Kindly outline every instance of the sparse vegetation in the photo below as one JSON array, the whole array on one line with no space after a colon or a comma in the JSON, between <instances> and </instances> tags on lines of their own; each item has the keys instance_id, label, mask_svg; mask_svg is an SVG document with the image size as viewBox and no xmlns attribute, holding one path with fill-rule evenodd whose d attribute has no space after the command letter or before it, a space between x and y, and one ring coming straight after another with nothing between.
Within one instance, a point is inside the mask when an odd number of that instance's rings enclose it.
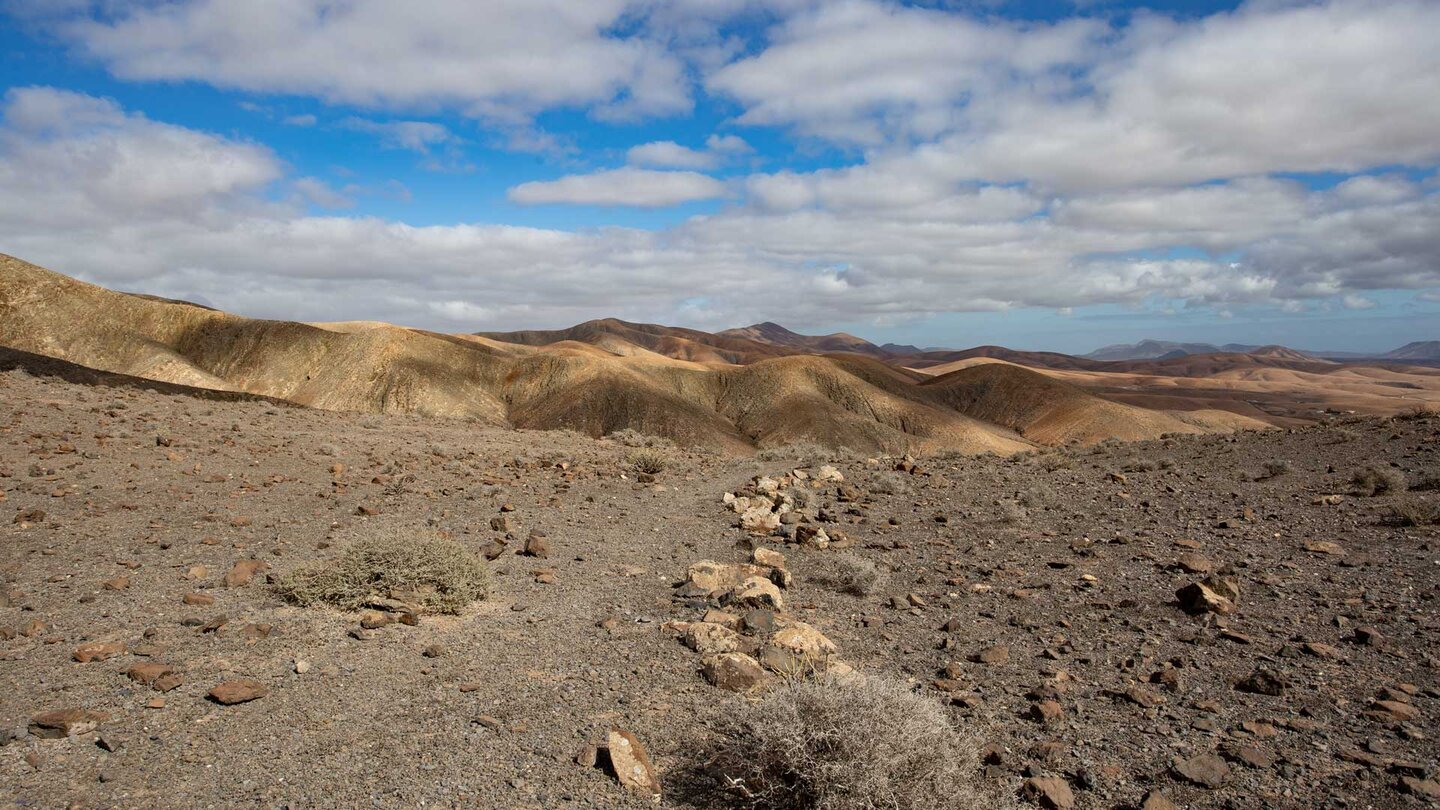
<instances>
[{"instance_id":1,"label":"sparse vegetation","mask_svg":"<svg viewBox=\"0 0 1440 810\"><path fill-rule=\"evenodd\" d=\"M1293 466L1287 460L1272 460L1267 462L1263 465L1260 473L1255 476L1255 480L1260 481L1273 479L1293 472Z\"/></svg>"},{"instance_id":2,"label":"sparse vegetation","mask_svg":"<svg viewBox=\"0 0 1440 810\"><path fill-rule=\"evenodd\" d=\"M842 682L824 678L794 682L776 689L759 703L743 705L722 730L726 741L717 762L729 790L748 807L781 810L932 810L979 807L986 804L976 784L964 776L973 769L974 745L954 729L940 703L911 691L903 682L876 677Z\"/></svg>"},{"instance_id":3,"label":"sparse vegetation","mask_svg":"<svg viewBox=\"0 0 1440 810\"><path fill-rule=\"evenodd\" d=\"M607 438L628 447L639 448L657 448L666 449L675 447L675 443L670 439L640 432L630 428L626 428L608 434Z\"/></svg>"},{"instance_id":4,"label":"sparse vegetation","mask_svg":"<svg viewBox=\"0 0 1440 810\"><path fill-rule=\"evenodd\" d=\"M1407 490L1405 475L1397 469L1372 465L1355 471L1351 479L1351 486L1356 494L1364 496L1377 496L1401 493Z\"/></svg>"},{"instance_id":5,"label":"sparse vegetation","mask_svg":"<svg viewBox=\"0 0 1440 810\"><path fill-rule=\"evenodd\" d=\"M1440 523L1440 502L1412 496L1401 499L1391 507L1388 522L1399 526L1412 527L1432 526Z\"/></svg>"},{"instance_id":6,"label":"sparse vegetation","mask_svg":"<svg viewBox=\"0 0 1440 810\"><path fill-rule=\"evenodd\" d=\"M1004 500L999 503L999 520L1003 523L1011 525L1017 524L1023 521L1028 515L1027 511L1018 501L1010 500Z\"/></svg>"},{"instance_id":7,"label":"sparse vegetation","mask_svg":"<svg viewBox=\"0 0 1440 810\"><path fill-rule=\"evenodd\" d=\"M660 450L652 448L643 448L632 452L627 457L627 463L630 469L636 473L650 476L658 475L669 466L669 456Z\"/></svg>"},{"instance_id":8,"label":"sparse vegetation","mask_svg":"<svg viewBox=\"0 0 1440 810\"><path fill-rule=\"evenodd\" d=\"M832 580L836 587L843 592L858 596L865 596L874 593L886 579L885 573L873 561L851 554L842 554L835 557L836 572Z\"/></svg>"},{"instance_id":9,"label":"sparse vegetation","mask_svg":"<svg viewBox=\"0 0 1440 810\"><path fill-rule=\"evenodd\" d=\"M410 533L390 529L353 540L336 560L315 562L300 567L280 579L275 588L280 597L299 605L326 604L346 610L360 609L371 599L389 597L397 593L413 594L420 606L430 612L454 614L487 595L489 580L488 568L484 559L457 541L430 532Z\"/></svg>"}]
</instances>

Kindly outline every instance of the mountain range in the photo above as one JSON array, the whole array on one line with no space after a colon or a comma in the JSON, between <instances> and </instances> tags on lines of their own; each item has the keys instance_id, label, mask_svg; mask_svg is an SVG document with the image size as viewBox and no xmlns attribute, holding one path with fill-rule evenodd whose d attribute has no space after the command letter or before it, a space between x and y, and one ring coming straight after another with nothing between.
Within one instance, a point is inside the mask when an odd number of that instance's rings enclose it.
<instances>
[{"instance_id":1,"label":"mountain range","mask_svg":"<svg viewBox=\"0 0 1440 810\"><path fill-rule=\"evenodd\" d=\"M1440 394L1440 372L1345 366L1273 347L1256 347L1248 353L1184 354L1144 360L1108 361L992 346L956 351L880 346L846 333L807 337L770 322L719 332L601 319L558 330L448 334L373 322L305 323L248 318L181 301L108 290L0 255L0 342L6 363L40 373L104 373L102 385L122 380L268 398L326 410L421 414L530 429L570 429L597 437L626 429L739 452L802 441L874 452L936 451L1011 452L1046 445L1252 428L1302 421L1325 407L1393 412Z\"/></svg>"}]
</instances>

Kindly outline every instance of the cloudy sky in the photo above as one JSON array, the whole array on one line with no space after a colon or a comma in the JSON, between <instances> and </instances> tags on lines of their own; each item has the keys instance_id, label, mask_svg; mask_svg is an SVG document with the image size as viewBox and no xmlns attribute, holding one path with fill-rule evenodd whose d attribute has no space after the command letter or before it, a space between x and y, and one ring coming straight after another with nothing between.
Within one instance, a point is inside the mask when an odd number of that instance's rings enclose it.
<instances>
[{"instance_id":1,"label":"cloudy sky","mask_svg":"<svg viewBox=\"0 0 1440 810\"><path fill-rule=\"evenodd\" d=\"M715 329L771 319L808 332L844 329L883 341L954 346L993 343L1076 352L1143 337L1269 343L1320 349L1379 350L1440 334L1440 3L1435 0L1124 4L1103 0L958 3L863 0L0 0L0 251L107 286L194 300L248 315L309 320L374 319L452 331L555 327L604 316Z\"/></svg>"}]
</instances>

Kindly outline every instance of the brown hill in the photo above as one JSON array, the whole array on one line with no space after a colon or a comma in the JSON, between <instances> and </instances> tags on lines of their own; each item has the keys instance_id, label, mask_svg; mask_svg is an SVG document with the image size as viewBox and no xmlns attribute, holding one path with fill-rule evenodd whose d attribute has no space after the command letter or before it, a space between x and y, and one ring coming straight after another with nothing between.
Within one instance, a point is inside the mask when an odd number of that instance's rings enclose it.
<instances>
[{"instance_id":1,"label":"brown hill","mask_svg":"<svg viewBox=\"0 0 1440 810\"><path fill-rule=\"evenodd\" d=\"M845 333L837 333L821 336L801 335L773 322L764 322L746 327L724 330L716 334L721 337L740 339L785 348L793 352L819 354L830 353L855 353L878 357L892 357L892 353L864 339Z\"/></svg>"},{"instance_id":2,"label":"brown hill","mask_svg":"<svg viewBox=\"0 0 1440 810\"><path fill-rule=\"evenodd\" d=\"M532 346L544 346L566 341L588 343L608 348L620 347L621 342L672 358L702 363L741 364L792 353L774 346L747 339L655 324L639 324L611 318L588 321L566 329L550 330L529 330L510 332L482 332L477 335L495 340Z\"/></svg>"},{"instance_id":3,"label":"brown hill","mask_svg":"<svg viewBox=\"0 0 1440 810\"><path fill-rule=\"evenodd\" d=\"M922 386L946 404L978 420L1004 426L1037 443L1094 442L1109 438L1132 440L1149 438L1165 433L1193 433L1222 431L1255 426L1252 419L1217 411L1176 412L1145 409L1103 399L1080 388L1020 366L993 362L974 365L926 381Z\"/></svg>"},{"instance_id":4,"label":"brown hill","mask_svg":"<svg viewBox=\"0 0 1440 810\"><path fill-rule=\"evenodd\" d=\"M611 320L589 322L568 330L478 335L448 335L372 322L309 324L246 318L181 302L112 292L6 257L0 257L0 345L112 373L196 388L253 394L322 409L458 417L523 428L570 429L597 436L627 429L736 450L802 441L867 451L953 450L1011 452L1041 443L1150 436L1200 426L1203 421L1125 406L1067 387L1063 413L1020 403L1025 396L1058 401L1053 382L1030 373L983 371L928 380L926 375L858 354L805 355L745 338ZM1009 383L963 384L985 375L1005 375ZM1237 424L1216 422L1205 427L1228 430Z\"/></svg>"}]
</instances>

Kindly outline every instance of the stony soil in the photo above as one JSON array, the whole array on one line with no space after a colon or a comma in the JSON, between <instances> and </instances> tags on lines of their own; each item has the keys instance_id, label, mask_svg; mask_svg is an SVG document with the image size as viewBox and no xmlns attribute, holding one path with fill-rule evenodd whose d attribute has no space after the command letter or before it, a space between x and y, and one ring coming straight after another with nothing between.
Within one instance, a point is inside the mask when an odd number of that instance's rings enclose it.
<instances>
[{"instance_id":1,"label":"stony soil","mask_svg":"<svg viewBox=\"0 0 1440 810\"><path fill-rule=\"evenodd\" d=\"M918 470L894 459L828 458L847 481L812 487L804 519L853 540L852 550L805 548L747 534L721 496L821 459L741 459L674 449L656 482L638 483L624 445L561 433L507 431L461 422L324 413L260 402L213 402L136 390L93 388L11 372L0 378L0 800L33 807L654 807L574 756L616 726L634 733L656 761L668 806L724 806L697 771L717 720L744 699L701 678L701 658L662 625L699 618L705 601L676 597L688 565L701 559L742 563L756 543L784 551L795 582L784 594L788 612L822 631L861 674L904 678L949 705L954 721L987 747L976 780L1024 805L1067 786L1078 808L1160 806L1159 795L1182 807L1419 807L1438 800L1440 531L1390 525L1388 509L1401 498L1437 499L1433 490L1365 497L1348 494L1351 470L1369 464L1400 470L1414 486L1440 474L1440 418L1413 418L1054 452L1039 457L922 459ZM493 567L492 598L461 614L361 631L357 614L283 604L266 580L338 551L348 537L377 528L446 532L478 549L512 535ZM1186 613L1175 592L1208 576L1217 588L1239 587L1231 613ZM877 563L886 577L868 596L849 595L831 584L846 554ZM547 560L518 554L532 530L544 532L553 548ZM125 674L148 662L156 684L164 693ZM1269 461L1288 461L1288 471L1255 480ZM263 561L247 584L236 562Z\"/></svg>"}]
</instances>

